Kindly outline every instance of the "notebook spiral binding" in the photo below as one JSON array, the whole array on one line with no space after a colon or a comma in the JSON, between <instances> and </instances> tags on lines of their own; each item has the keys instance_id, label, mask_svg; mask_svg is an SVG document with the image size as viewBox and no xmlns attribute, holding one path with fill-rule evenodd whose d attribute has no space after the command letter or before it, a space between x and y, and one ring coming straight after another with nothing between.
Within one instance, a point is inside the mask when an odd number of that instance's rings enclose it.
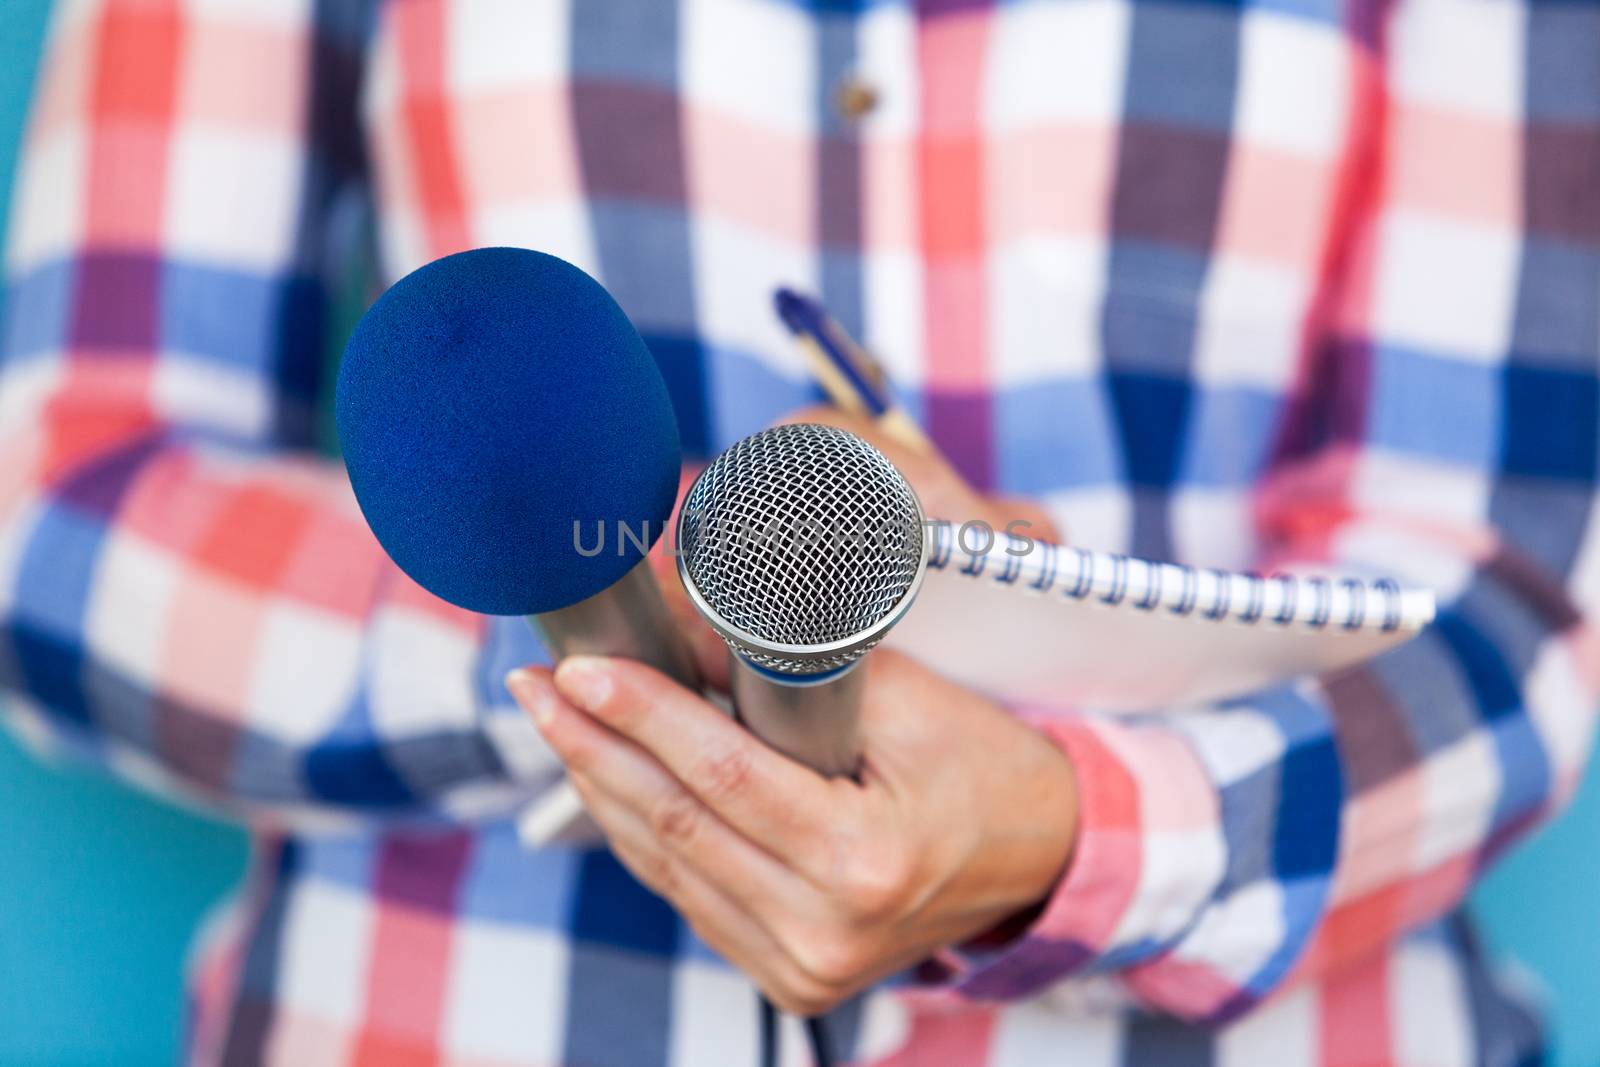
<instances>
[{"instance_id":1,"label":"notebook spiral binding","mask_svg":"<svg viewBox=\"0 0 1600 1067\"><path fill-rule=\"evenodd\" d=\"M1017 588L1027 594L1052 595L1151 612L1163 609L1172 615L1252 625L1298 626L1313 630L1416 630L1432 621L1436 610L1431 592L1405 589L1389 578L1371 581L1350 577L1263 575L1148 561L1123 555L1009 537L1003 533L939 523L930 525L929 568Z\"/></svg>"}]
</instances>

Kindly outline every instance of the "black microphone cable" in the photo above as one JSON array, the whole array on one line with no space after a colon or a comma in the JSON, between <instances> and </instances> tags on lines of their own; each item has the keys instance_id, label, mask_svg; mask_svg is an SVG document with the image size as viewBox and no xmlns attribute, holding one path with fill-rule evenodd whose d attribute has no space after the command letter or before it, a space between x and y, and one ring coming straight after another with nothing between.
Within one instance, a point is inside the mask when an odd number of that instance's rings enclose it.
<instances>
[{"instance_id":1,"label":"black microphone cable","mask_svg":"<svg viewBox=\"0 0 1600 1067\"><path fill-rule=\"evenodd\" d=\"M760 1048L759 1067L778 1067L778 1050L777 1031L778 1017L775 1007L764 994L759 994L759 1032Z\"/></svg>"},{"instance_id":2,"label":"black microphone cable","mask_svg":"<svg viewBox=\"0 0 1600 1067\"><path fill-rule=\"evenodd\" d=\"M833 1067L833 1061L829 1044L824 1015L806 1018L805 1024L816 1067Z\"/></svg>"},{"instance_id":3,"label":"black microphone cable","mask_svg":"<svg viewBox=\"0 0 1600 1067\"><path fill-rule=\"evenodd\" d=\"M760 1045L760 1067L778 1067L778 1011L765 995L760 995L759 1035ZM833 1067L834 1063L829 1044L824 1016L814 1016L804 1020L806 1030L815 1067Z\"/></svg>"}]
</instances>

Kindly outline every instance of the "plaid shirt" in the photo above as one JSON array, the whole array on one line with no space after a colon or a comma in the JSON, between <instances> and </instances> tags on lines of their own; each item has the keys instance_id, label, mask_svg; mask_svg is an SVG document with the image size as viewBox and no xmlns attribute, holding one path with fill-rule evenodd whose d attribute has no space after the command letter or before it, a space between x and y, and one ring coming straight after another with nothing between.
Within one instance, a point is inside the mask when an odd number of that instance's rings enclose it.
<instances>
[{"instance_id":1,"label":"plaid shirt","mask_svg":"<svg viewBox=\"0 0 1600 1067\"><path fill-rule=\"evenodd\" d=\"M260 833L253 875L195 958L189 1050L198 1062L714 1065L754 1062L753 992L602 849L522 849L510 822L560 771L500 684L505 669L541 657L521 620L474 617L429 598L390 566L355 511L341 467L314 454L339 261L370 212L384 279L469 245L520 244L555 252L600 277L640 326L668 379L689 451L704 457L815 395L768 305L774 284L809 287L890 366L910 408L973 483L1042 500L1080 544L1232 568L1299 560L1394 575L1441 591L1439 620L1411 644L1340 677L1307 677L1230 704L1134 718L1056 711L1040 721L1078 765L1084 814L1075 859L1038 921L1011 945L921 970L834 1013L832 1035L863 1063L965 1065L1523 1063L1540 1055L1537 1027L1491 979L1456 907L1480 869L1568 794L1586 758L1600 649L1585 616L1600 595L1600 543L1590 531L1600 440L1600 14L1591 6L1452 0L1262 0L1253 4L1080 2L432 2L73 0L57 10L12 209L0 404L0 672L10 724L42 747L249 818Z\"/></svg>"}]
</instances>

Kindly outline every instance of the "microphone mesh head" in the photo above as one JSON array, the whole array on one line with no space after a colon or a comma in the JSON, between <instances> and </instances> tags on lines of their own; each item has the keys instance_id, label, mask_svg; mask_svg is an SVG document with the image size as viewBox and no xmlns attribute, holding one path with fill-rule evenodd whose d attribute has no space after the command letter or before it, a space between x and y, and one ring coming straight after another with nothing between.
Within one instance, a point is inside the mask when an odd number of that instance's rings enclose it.
<instances>
[{"instance_id":1,"label":"microphone mesh head","mask_svg":"<svg viewBox=\"0 0 1600 1067\"><path fill-rule=\"evenodd\" d=\"M881 453L851 433L824 425L794 424L767 429L736 443L704 470L689 491L680 518L680 572L707 618L734 650L766 669L797 675L821 673L850 663L874 646L908 605L924 571L925 553L921 506L907 481Z\"/></svg>"}]
</instances>

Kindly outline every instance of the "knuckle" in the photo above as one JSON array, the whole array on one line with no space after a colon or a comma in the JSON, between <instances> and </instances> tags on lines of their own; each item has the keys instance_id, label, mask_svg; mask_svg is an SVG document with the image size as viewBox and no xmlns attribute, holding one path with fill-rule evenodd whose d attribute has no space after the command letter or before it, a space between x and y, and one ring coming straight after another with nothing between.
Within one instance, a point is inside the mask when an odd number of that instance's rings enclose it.
<instances>
[{"instance_id":1,"label":"knuckle","mask_svg":"<svg viewBox=\"0 0 1600 1067\"><path fill-rule=\"evenodd\" d=\"M845 998L802 983L794 983L776 991L769 991L769 997L780 1010L787 1014L802 1018L808 1018L827 1014Z\"/></svg>"},{"instance_id":2,"label":"knuckle","mask_svg":"<svg viewBox=\"0 0 1600 1067\"><path fill-rule=\"evenodd\" d=\"M780 967L776 976L763 984L763 990L776 1007L789 1014L801 1017L819 1016L826 1013L846 999L850 990L846 987L823 981L794 966Z\"/></svg>"},{"instance_id":3,"label":"knuckle","mask_svg":"<svg viewBox=\"0 0 1600 1067\"><path fill-rule=\"evenodd\" d=\"M700 807L693 797L681 789L673 789L660 797L651 807L648 818L652 831L661 839L680 847L692 840L700 825Z\"/></svg>"},{"instance_id":4,"label":"knuckle","mask_svg":"<svg viewBox=\"0 0 1600 1067\"><path fill-rule=\"evenodd\" d=\"M732 800L746 792L752 773L752 763L749 750L741 746L729 748L706 757L696 771L696 784L708 798L714 801Z\"/></svg>"},{"instance_id":5,"label":"knuckle","mask_svg":"<svg viewBox=\"0 0 1600 1067\"><path fill-rule=\"evenodd\" d=\"M911 896L911 866L894 850L884 850L857 859L846 868L841 889L841 903L852 918L865 922L879 921L895 916L904 909Z\"/></svg>"},{"instance_id":6,"label":"knuckle","mask_svg":"<svg viewBox=\"0 0 1600 1067\"><path fill-rule=\"evenodd\" d=\"M858 979L866 963L865 954L858 938L835 932L815 932L795 946L791 954L805 981L815 992L838 997Z\"/></svg>"},{"instance_id":7,"label":"knuckle","mask_svg":"<svg viewBox=\"0 0 1600 1067\"><path fill-rule=\"evenodd\" d=\"M651 864L651 877L654 887L661 896L676 901L680 895L682 880L677 865L669 860L661 859Z\"/></svg>"}]
</instances>

